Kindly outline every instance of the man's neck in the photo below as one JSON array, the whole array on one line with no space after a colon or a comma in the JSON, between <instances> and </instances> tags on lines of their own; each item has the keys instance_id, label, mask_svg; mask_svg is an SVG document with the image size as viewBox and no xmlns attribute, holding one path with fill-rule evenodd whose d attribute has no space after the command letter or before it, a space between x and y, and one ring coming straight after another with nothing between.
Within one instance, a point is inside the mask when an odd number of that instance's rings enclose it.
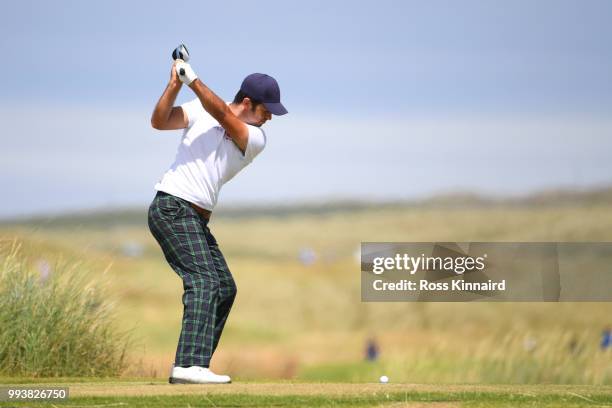
<instances>
[{"instance_id":1,"label":"man's neck","mask_svg":"<svg viewBox=\"0 0 612 408\"><path fill-rule=\"evenodd\" d=\"M233 103L231 103L228 105L233 114L239 118L241 118L242 120L241 115L243 110L241 106Z\"/></svg>"}]
</instances>

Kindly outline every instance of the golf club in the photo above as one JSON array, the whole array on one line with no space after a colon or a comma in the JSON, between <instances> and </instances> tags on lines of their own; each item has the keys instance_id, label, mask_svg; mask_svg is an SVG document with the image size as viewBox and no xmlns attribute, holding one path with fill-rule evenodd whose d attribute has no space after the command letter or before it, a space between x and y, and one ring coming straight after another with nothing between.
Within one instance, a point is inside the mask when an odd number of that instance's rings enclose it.
<instances>
[{"instance_id":1,"label":"golf club","mask_svg":"<svg viewBox=\"0 0 612 408\"><path fill-rule=\"evenodd\" d=\"M172 58L175 60L181 60L185 62L189 62L189 53L187 48L184 44L180 44L180 45L176 47L172 53ZM181 68L180 73L180 75L185 75L184 69Z\"/></svg>"}]
</instances>

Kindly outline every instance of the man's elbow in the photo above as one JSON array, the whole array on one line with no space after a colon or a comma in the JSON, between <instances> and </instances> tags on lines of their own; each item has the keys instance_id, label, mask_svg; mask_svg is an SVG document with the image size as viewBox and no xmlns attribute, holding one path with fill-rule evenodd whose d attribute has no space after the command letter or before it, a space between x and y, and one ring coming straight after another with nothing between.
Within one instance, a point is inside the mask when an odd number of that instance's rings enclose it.
<instances>
[{"instance_id":1,"label":"man's elbow","mask_svg":"<svg viewBox=\"0 0 612 408\"><path fill-rule=\"evenodd\" d=\"M151 125L154 129L159 130L164 130L164 127L162 122L154 117L152 117L151 120Z\"/></svg>"}]
</instances>

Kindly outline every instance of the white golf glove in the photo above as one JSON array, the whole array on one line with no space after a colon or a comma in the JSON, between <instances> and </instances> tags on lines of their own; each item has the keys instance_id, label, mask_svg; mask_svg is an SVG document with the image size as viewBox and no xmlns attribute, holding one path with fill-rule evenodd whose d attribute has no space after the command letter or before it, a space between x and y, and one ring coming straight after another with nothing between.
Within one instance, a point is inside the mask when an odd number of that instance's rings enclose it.
<instances>
[{"instance_id":1,"label":"white golf glove","mask_svg":"<svg viewBox=\"0 0 612 408\"><path fill-rule=\"evenodd\" d=\"M198 77L188 63L178 60L180 61L176 63L175 68L180 80L185 84L190 85L194 80L198 78Z\"/></svg>"}]
</instances>

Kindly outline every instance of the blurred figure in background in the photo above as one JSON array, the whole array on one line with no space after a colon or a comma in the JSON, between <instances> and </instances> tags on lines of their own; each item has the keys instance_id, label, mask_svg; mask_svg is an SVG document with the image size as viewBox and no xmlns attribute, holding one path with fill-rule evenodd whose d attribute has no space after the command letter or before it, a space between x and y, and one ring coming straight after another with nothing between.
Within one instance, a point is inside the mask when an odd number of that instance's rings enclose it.
<instances>
[{"instance_id":1,"label":"blurred figure in background","mask_svg":"<svg viewBox=\"0 0 612 408\"><path fill-rule=\"evenodd\" d=\"M377 360L379 355L379 346L375 338L371 337L367 340L366 344L365 357L366 361L370 361L373 362Z\"/></svg>"},{"instance_id":2,"label":"blurred figure in background","mask_svg":"<svg viewBox=\"0 0 612 408\"><path fill-rule=\"evenodd\" d=\"M612 330L610 326L606 326L602 332L602 334L600 346L602 350L607 350L610 346L612 342Z\"/></svg>"}]
</instances>

